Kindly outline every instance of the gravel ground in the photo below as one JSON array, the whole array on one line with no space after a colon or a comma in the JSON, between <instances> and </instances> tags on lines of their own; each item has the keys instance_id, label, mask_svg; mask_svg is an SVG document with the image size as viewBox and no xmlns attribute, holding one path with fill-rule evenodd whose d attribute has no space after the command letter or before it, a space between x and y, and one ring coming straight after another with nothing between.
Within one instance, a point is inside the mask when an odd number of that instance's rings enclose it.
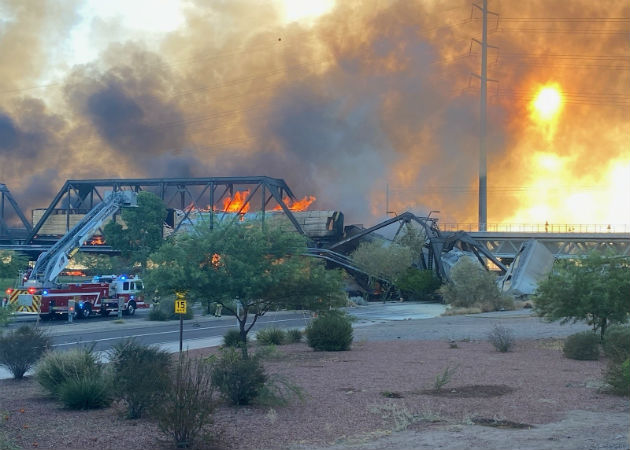
<instances>
[{"instance_id":1,"label":"gravel ground","mask_svg":"<svg viewBox=\"0 0 630 450\"><path fill-rule=\"evenodd\" d=\"M357 325L352 352L315 353L303 343L278 347L278 356L265 362L268 373L282 375L304 389L305 400L282 407L218 407L211 430L217 437L214 441L201 443L200 448L285 449L395 449L418 448L624 449L628 447L629 399L602 393L600 380L607 361L574 361L562 357L559 337L584 329L584 325L547 324L533 317L512 317L508 314L459 316ZM54 448L131 449L169 447L150 420L125 421L116 407L98 411L66 411L55 402L45 399L32 379L20 382L0 380L0 411L4 416L0 433L22 448ZM518 338L513 352L497 353L484 337L495 323L510 327ZM438 396L431 391L436 377L448 367L456 368L455 374ZM197 355L207 355L217 349L194 350Z\"/></svg>"},{"instance_id":2,"label":"gravel ground","mask_svg":"<svg viewBox=\"0 0 630 450\"><path fill-rule=\"evenodd\" d=\"M571 334L590 329L586 324L580 322L563 324L556 322L547 322L533 315L532 310L520 310L467 315L443 316L420 320L406 320L380 321L360 320L355 327L355 340L386 341L399 339L404 340L446 340L451 339L460 340L465 339L482 340L486 339L487 333L496 325L500 325L510 329L517 339L536 339L565 337Z\"/></svg>"}]
</instances>

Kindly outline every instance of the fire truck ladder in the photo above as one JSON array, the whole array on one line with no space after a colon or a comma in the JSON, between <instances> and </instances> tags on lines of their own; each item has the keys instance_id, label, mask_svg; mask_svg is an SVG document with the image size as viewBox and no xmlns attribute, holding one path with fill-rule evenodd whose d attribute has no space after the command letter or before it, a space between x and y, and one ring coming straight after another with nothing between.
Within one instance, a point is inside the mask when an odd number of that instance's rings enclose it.
<instances>
[{"instance_id":1,"label":"fire truck ladder","mask_svg":"<svg viewBox=\"0 0 630 450\"><path fill-rule=\"evenodd\" d=\"M40 286L54 282L59 273L65 268L72 257L79 249L106 220L124 206L137 206L137 194L132 191L117 191L110 194L100 203L91 210L65 235L48 250L39 256L26 284Z\"/></svg>"}]
</instances>

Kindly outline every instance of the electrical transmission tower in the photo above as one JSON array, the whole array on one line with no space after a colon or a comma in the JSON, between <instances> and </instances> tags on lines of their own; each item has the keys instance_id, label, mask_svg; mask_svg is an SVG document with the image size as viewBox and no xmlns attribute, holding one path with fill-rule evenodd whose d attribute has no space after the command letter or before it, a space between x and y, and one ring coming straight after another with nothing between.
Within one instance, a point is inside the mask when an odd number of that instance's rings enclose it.
<instances>
[{"instance_id":1,"label":"electrical transmission tower","mask_svg":"<svg viewBox=\"0 0 630 450\"><path fill-rule=\"evenodd\" d=\"M471 74L480 79L481 84L480 101L480 141L479 164L479 183L478 190L479 198L478 202L479 212L478 220L479 231L486 231L487 223L487 160L486 156L487 150L486 145L487 137L487 81L498 81L487 78L487 47L498 48L495 46L489 45L487 41L487 14L499 15L494 12L488 11L487 0L482 0L482 6L475 4L472 5L482 11L482 40L472 39L481 46L482 51L481 56L481 74Z\"/></svg>"}]
</instances>

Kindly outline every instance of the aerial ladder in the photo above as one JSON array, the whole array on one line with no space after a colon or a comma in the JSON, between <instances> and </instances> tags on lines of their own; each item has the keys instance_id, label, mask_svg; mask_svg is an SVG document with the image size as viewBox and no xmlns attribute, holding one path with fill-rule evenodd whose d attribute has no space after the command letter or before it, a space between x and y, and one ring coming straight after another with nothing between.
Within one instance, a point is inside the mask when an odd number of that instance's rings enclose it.
<instances>
[{"instance_id":1,"label":"aerial ladder","mask_svg":"<svg viewBox=\"0 0 630 450\"><path fill-rule=\"evenodd\" d=\"M24 287L33 287L40 288L53 286L57 277L65 268L70 260L93 234L101 227L103 223L123 207L137 207L137 193L132 191L114 191L106 194L104 200L87 213L77 224L47 251L40 254L33 269L24 282Z\"/></svg>"}]
</instances>

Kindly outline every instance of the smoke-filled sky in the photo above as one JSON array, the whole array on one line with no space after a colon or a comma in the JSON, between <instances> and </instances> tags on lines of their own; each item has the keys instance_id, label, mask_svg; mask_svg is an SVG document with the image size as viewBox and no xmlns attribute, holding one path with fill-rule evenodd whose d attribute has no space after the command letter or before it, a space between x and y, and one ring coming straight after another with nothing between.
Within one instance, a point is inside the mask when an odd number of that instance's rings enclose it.
<instances>
[{"instance_id":1,"label":"smoke-filled sky","mask_svg":"<svg viewBox=\"0 0 630 450\"><path fill-rule=\"evenodd\" d=\"M6 183L24 210L46 206L67 178L219 176L265 175L285 179L297 196L314 195L318 199L311 208L343 210L348 222L376 223L387 211L425 213L437 209L442 222L476 222L479 139L479 86L480 56L481 12L468 0L333 1L263 0L206 1L0 0L0 183ZM527 1L489 0L489 38L488 67L488 90L488 223L630 224L630 4L626 1ZM548 115L537 106L537 95L544 86L560 95Z\"/></svg>"}]
</instances>

